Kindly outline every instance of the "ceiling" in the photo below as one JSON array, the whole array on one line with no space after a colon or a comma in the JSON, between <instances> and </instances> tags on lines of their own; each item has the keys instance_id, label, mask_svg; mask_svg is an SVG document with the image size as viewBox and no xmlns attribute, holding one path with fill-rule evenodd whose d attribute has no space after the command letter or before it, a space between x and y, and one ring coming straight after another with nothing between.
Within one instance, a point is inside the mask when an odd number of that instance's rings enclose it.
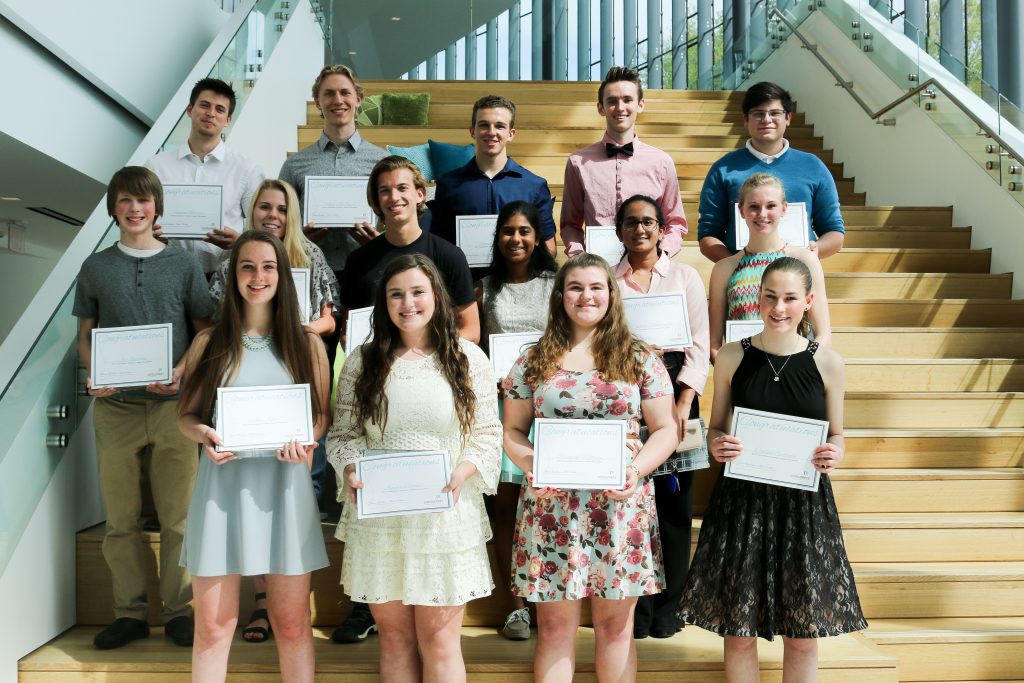
<instances>
[{"instance_id":1,"label":"ceiling","mask_svg":"<svg viewBox=\"0 0 1024 683\"><path fill-rule=\"evenodd\" d=\"M85 222L104 195L105 186L92 178L73 169L12 137L0 132L0 158L7 161L0 165L0 196L18 196L19 201L0 201L0 221L18 221L27 227L26 241L31 252L33 246L62 253L78 231L78 227L30 211L27 207L46 207Z\"/></svg>"},{"instance_id":2,"label":"ceiling","mask_svg":"<svg viewBox=\"0 0 1024 683\"><path fill-rule=\"evenodd\" d=\"M332 25L333 45L331 61L352 65L360 77L366 79L397 78L459 38L497 16L512 6L514 0L377 0L373 2L356 3L350 0L333 0L322 4L333 9Z\"/></svg>"}]
</instances>

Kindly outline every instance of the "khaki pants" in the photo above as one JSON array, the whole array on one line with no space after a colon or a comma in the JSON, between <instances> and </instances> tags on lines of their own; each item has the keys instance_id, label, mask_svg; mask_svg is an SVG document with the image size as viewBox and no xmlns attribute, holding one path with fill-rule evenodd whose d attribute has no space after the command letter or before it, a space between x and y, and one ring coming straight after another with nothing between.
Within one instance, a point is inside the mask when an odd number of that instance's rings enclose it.
<instances>
[{"instance_id":1,"label":"khaki pants","mask_svg":"<svg viewBox=\"0 0 1024 683\"><path fill-rule=\"evenodd\" d=\"M160 575L161 619L165 622L175 617L190 615L191 581L189 574L179 563L187 513L198 465L197 446L180 433L177 426L177 400L161 400L98 398L94 405L94 423L102 500L107 514L103 553L112 575L115 618L128 617L144 620L148 617L146 574L141 533L142 485L143 458L149 448L151 455L149 472L154 504L161 526Z\"/></svg>"}]
</instances>

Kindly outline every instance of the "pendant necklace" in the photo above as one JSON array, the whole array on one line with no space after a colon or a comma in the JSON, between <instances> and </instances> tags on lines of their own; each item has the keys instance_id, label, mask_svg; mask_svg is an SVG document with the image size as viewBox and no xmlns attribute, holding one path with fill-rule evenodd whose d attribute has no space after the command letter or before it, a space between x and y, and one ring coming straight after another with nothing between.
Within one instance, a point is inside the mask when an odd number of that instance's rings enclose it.
<instances>
[{"instance_id":1,"label":"pendant necklace","mask_svg":"<svg viewBox=\"0 0 1024 683\"><path fill-rule=\"evenodd\" d=\"M786 357L786 359L777 371L775 369L768 352L764 351L767 360L772 371L774 375L773 382L780 382L780 375L786 365L792 357L792 354ZM763 335L761 344L763 345Z\"/></svg>"}]
</instances>

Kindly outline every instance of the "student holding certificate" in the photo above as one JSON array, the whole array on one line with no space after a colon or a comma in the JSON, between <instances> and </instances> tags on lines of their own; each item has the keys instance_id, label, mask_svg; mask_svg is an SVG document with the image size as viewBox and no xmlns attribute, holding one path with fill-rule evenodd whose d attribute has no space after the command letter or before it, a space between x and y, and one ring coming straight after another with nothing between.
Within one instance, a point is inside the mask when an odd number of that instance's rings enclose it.
<instances>
[{"instance_id":1,"label":"student holding certificate","mask_svg":"<svg viewBox=\"0 0 1024 683\"><path fill-rule=\"evenodd\" d=\"M672 382L675 395L675 414L681 440L685 432L686 421L699 415L698 396L704 392L709 370L709 347L707 299L700 275L689 265L673 262L660 246L660 240L666 233L665 221L660 205L650 197L635 194L621 205L616 216L616 233L626 248L626 257L614 267L617 282L624 297L657 293L680 292L685 295L692 345L687 349L658 348ZM675 613L686 579L691 544L693 472L688 471L653 477L667 587L659 594L639 598L634 619L634 636L666 638L675 634L680 626Z\"/></svg>"},{"instance_id":2,"label":"student holding certificate","mask_svg":"<svg viewBox=\"0 0 1024 683\"><path fill-rule=\"evenodd\" d=\"M490 334L530 332L543 332L547 321L547 305L550 298L557 266L549 251L544 246L541 214L531 202L517 200L506 204L499 213L489 274L475 284L483 331L482 340L486 344ZM503 453L499 485L493 506L495 529L494 546L502 587L511 587L511 553L517 503L524 473ZM511 609L500 632L509 640L524 640L530 638L530 615L522 598L509 594Z\"/></svg>"},{"instance_id":3,"label":"student holding certificate","mask_svg":"<svg viewBox=\"0 0 1024 683\"><path fill-rule=\"evenodd\" d=\"M814 297L808 316L809 329L821 346L830 346L831 332L823 270L816 254L803 247L787 245L779 235L779 221L786 212L786 197L782 182L776 177L767 173L757 173L749 177L740 188L738 195L739 210L749 229L749 242L740 252L716 262L709 283L709 311L712 363L724 342L726 320L759 320L759 286L766 267L775 260L787 256L796 258L806 265L811 274Z\"/></svg>"},{"instance_id":4,"label":"student holding certificate","mask_svg":"<svg viewBox=\"0 0 1024 683\"><path fill-rule=\"evenodd\" d=\"M464 681L466 674L459 642L465 603L489 594L493 588L486 545L491 533L482 495L495 493L500 465L500 428L496 406L496 383L487 358L477 346L460 338L453 306L439 271L425 255L413 253L393 257L384 268L374 298L373 337L347 357L339 382L337 411L328 441L328 458L352 490L352 502L345 505L336 535L346 543L340 581L351 598L369 604L380 634L380 673L383 680ZM356 489L363 498L385 495L357 479L356 464L367 451L448 451L451 479L437 491L451 493L455 503L451 510L358 518ZM402 202L405 217L416 212L416 203Z\"/></svg>"},{"instance_id":5,"label":"student holding certificate","mask_svg":"<svg viewBox=\"0 0 1024 683\"><path fill-rule=\"evenodd\" d=\"M746 445L729 431L734 407L828 422L828 439L805 454L821 477L816 491L719 476L708 505L679 614L686 621L724 636L726 679L732 681L758 681L757 637L772 640L776 634L784 638L783 679L797 681L816 680L817 644L813 639L866 629L843 540L840 522L827 474L837 466L844 456L843 424L844 366L839 353L806 339L807 316L814 300L811 272L801 260L784 256L765 268L758 303L765 326L763 333L724 346L718 358L708 445L713 458L724 463L744 458ZM785 433L771 435L775 444L787 442Z\"/></svg>"},{"instance_id":6,"label":"student holding certificate","mask_svg":"<svg viewBox=\"0 0 1024 683\"><path fill-rule=\"evenodd\" d=\"M277 238L265 232L249 230L238 239L231 253L221 318L212 329L200 333L186 357L185 384L177 423L184 436L201 444L203 452L189 511L181 564L191 571L197 624L192 659L194 680L224 680L230 647L236 625L241 576L265 575L269 596L269 622L274 625L280 668L285 681L313 681L314 658L309 606L310 572L328 565L309 471L314 445L290 441L271 451L222 452L217 449L227 425L211 426L218 387L258 387L303 384L310 385L314 440L326 431L329 418L328 364L320 337L300 325L296 294L285 248Z\"/></svg>"},{"instance_id":7,"label":"student holding certificate","mask_svg":"<svg viewBox=\"0 0 1024 683\"><path fill-rule=\"evenodd\" d=\"M590 598L596 643L596 669L599 680L626 680L636 672L636 652L633 637L633 612L638 596L660 592L664 585L660 542L653 488L647 476L668 457L678 442L670 378L654 351L631 335L613 273L603 259L586 252L570 259L557 273L550 303L548 325L540 342L521 357L503 383L505 448L510 458L527 474L521 492L513 552L513 592L536 605L539 623L534 668L536 680L570 680L573 676L575 639L583 598ZM629 440L620 451L626 461L624 486L621 490L533 488L535 457L556 456L542 447L536 453L529 435L535 418L626 421ZM641 447L637 437L641 415L649 428L650 438Z\"/></svg>"}]
</instances>

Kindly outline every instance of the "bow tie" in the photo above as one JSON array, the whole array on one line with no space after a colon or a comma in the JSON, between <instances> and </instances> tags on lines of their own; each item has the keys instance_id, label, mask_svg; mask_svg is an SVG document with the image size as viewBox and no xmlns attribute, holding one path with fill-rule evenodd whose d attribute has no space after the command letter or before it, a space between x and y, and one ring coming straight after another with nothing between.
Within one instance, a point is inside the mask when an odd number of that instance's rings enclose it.
<instances>
[{"instance_id":1,"label":"bow tie","mask_svg":"<svg viewBox=\"0 0 1024 683\"><path fill-rule=\"evenodd\" d=\"M633 143L631 142L623 145L616 145L612 143L606 143L605 147L606 153L609 158L621 153L629 157L634 155Z\"/></svg>"}]
</instances>

